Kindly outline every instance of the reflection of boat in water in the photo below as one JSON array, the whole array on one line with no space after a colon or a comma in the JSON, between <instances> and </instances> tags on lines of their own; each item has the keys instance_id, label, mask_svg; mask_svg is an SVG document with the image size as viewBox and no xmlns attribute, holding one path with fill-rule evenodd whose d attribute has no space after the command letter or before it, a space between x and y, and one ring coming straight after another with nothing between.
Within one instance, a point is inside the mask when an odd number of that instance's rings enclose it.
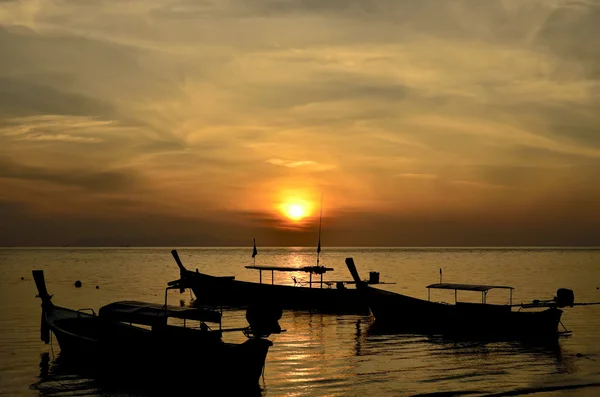
<instances>
[{"instance_id":1,"label":"reflection of boat in water","mask_svg":"<svg viewBox=\"0 0 600 397\"><path fill-rule=\"evenodd\" d=\"M501 338L530 337L554 337L561 333L558 329L563 307L575 305L573 291L559 288L556 299L544 301L537 300L527 304L512 305L512 287L465 284L430 284L427 289L448 289L456 291L476 291L482 294L482 303L457 302L450 304L420 299L371 287L361 282L353 258L347 258L346 263L362 296L375 318L375 323L381 328L393 329L423 333L439 333L459 335L463 337L484 336ZM505 305L490 304L486 302L486 295L489 290L496 288L510 289L511 293L511 304Z\"/></svg>"},{"instance_id":2,"label":"reflection of boat in water","mask_svg":"<svg viewBox=\"0 0 600 397\"><path fill-rule=\"evenodd\" d=\"M224 395L228 394L259 397L264 394L264 390L256 385L237 384L231 376L229 383L217 378L213 379L196 376L192 372L179 371L175 374L161 373L154 376L138 366L129 366L121 365L109 366L90 358L59 353L55 358L51 353L45 352L40 357L40 377L29 387L38 392L40 397L77 396L136 396L140 397L186 395L201 395L200 390L218 391ZM182 359L178 363L171 362L170 365L181 368L190 364Z\"/></svg>"},{"instance_id":3,"label":"reflection of boat in water","mask_svg":"<svg viewBox=\"0 0 600 397\"><path fill-rule=\"evenodd\" d=\"M217 311L184 307L129 301L115 302L102 307L97 314L91 309L72 310L54 305L46 289L43 271L34 270L33 275L42 303L42 319L41 338L48 344L52 331L61 347L61 355L94 361L104 368L118 368L126 370L128 375L143 374L145 379L152 379L156 376L173 381L172 375L179 377L187 375L204 380L226 379L240 386L257 386L263 369L267 353L272 342L264 338L272 332L280 331L277 321L282 314L269 315L249 310L246 316L251 325L245 328L221 329L221 313ZM227 343L222 340L222 333L231 331L243 332L250 338L242 343ZM183 326L170 324L168 320L183 322ZM174 361L183 361L187 365L177 366ZM207 323L213 324L214 330Z\"/></svg>"},{"instance_id":4,"label":"reflection of boat in water","mask_svg":"<svg viewBox=\"0 0 600 397\"><path fill-rule=\"evenodd\" d=\"M274 304L283 309L294 310L308 310L327 313L368 314L370 310L355 288L347 288L346 284L354 284L354 281L323 281L323 274L334 269L322 266L291 267L271 266L245 266L249 269L258 270L260 274L260 283L235 280L234 276L217 277L194 271L187 270L180 260L176 250L171 251L180 269L180 279L169 283L172 286L192 289L196 297L196 302L200 305L215 305L231 307L246 307L256 304ZM308 286L294 285L275 285L273 273L277 272L304 272L309 274ZM371 272L369 280L363 282L369 284L379 284L379 273ZM271 273L271 284L262 282L262 271ZM319 281L313 281L313 275L320 276Z\"/></svg>"}]
</instances>

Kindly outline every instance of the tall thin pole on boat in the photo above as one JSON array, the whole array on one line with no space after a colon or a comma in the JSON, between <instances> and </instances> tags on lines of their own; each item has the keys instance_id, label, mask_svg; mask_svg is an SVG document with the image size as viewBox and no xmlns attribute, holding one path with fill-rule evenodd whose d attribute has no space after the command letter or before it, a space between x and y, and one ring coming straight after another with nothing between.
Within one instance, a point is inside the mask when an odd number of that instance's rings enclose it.
<instances>
[{"instance_id":1,"label":"tall thin pole on boat","mask_svg":"<svg viewBox=\"0 0 600 397\"><path fill-rule=\"evenodd\" d=\"M318 240L317 255L317 267L319 267L320 258L321 246L321 236L322 216L322 212L323 192L321 195L320 211L319 228ZM324 274L320 273L320 288L322 288L322 285L323 275Z\"/></svg>"},{"instance_id":2,"label":"tall thin pole on boat","mask_svg":"<svg viewBox=\"0 0 600 397\"><path fill-rule=\"evenodd\" d=\"M322 216L322 208L323 196L323 192L321 196L320 211L319 230L318 238L317 257L317 266L319 266L320 255L321 249L321 239L320 241L321 236Z\"/></svg>"},{"instance_id":3,"label":"tall thin pole on boat","mask_svg":"<svg viewBox=\"0 0 600 397\"><path fill-rule=\"evenodd\" d=\"M252 256L254 263L254 267L255 265L255 260L256 260L255 258L257 254L257 251L255 237L253 240L253 251Z\"/></svg>"}]
</instances>

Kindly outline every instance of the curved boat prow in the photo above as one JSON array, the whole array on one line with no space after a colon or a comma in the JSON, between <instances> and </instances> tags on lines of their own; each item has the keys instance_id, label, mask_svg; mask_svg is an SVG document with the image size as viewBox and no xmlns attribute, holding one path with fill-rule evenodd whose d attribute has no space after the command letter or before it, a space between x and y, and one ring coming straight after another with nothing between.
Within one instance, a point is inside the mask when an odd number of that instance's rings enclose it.
<instances>
[{"instance_id":1,"label":"curved boat prow","mask_svg":"<svg viewBox=\"0 0 600 397\"><path fill-rule=\"evenodd\" d=\"M357 287L360 285L364 283L360 278L353 260L353 258L346 258L345 262L353 278L356 283Z\"/></svg>"},{"instance_id":2,"label":"curved boat prow","mask_svg":"<svg viewBox=\"0 0 600 397\"><path fill-rule=\"evenodd\" d=\"M175 249L171 251L172 255L174 258L182 274L183 275L187 270L182 263L178 255L177 250L175 250Z\"/></svg>"},{"instance_id":3,"label":"curved boat prow","mask_svg":"<svg viewBox=\"0 0 600 397\"><path fill-rule=\"evenodd\" d=\"M54 306L51 300L52 296L48 294L45 282L44 274L43 270L33 270L32 273L36 286L38 290L38 296L42 301L42 312L40 330L40 336L41 340L47 344L50 342L50 328L46 318L46 313Z\"/></svg>"},{"instance_id":4,"label":"curved boat prow","mask_svg":"<svg viewBox=\"0 0 600 397\"><path fill-rule=\"evenodd\" d=\"M44 274L43 270L33 270L32 273L36 286L38 290L38 296L42 301L43 306L52 305L51 300L52 296L48 294L45 282Z\"/></svg>"}]
</instances>

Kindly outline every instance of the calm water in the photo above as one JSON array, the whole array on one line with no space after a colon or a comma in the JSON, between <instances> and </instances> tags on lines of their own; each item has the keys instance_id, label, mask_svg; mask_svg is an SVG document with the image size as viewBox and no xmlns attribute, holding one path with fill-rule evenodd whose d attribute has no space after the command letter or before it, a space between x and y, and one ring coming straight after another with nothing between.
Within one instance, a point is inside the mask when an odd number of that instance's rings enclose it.
<instances>
[{"instance_id":1,"label":"calm water","mask_svg":"<svg viewBox=\"0 0 600 397\"><path fill-rule=\"evenodd\" d=\"M262 395L268 396L401 396L454 391L478 391L482 395L520 390L515 396L531 390L550 390L537 395L548 396L600 396L600 357L600 306L565 309L562 322L574 333L555 344L504 342L462 342L417 335L377 335L369 328L373 320L367 316L341 316L286 312L279 323L288 332L270 337L274 344L267 358ZM39 340L40 304L31 275L31 269L44 269L48 288L56 304L74 308L96 308L117 300L142 300L163 303L166 282L178 278L178 270L168 249L0 249L0 396L95 396L145 394L134 388L106 386L91 375L56 362L60 350L56 342L48 346ZM559 287L573 288L577 301L600 301L600 250L411 249L328 249L322 252L321 263L336 269L326 277L333 280L346 280L350 278L344 264L345 257L353 256L363 279L372 271L380 271L382 281L397 282L386 289L427 299L426 285L439 281L439 268L443 268L444 282L455 282L510 285L515 287L514 302L552 298ZM258 273L243 268L252 263L251 248L179 248L182 261L190 268L217 275L234 275L240 280L258 281ZM313 248L268 249L259 247L257 265L314 265L316 258ZM223 327L245 326L244 312L232 311L224 314ZM490 292L488 302L507 303L508 293L500 290ZM189 293L169 293L169 304L191 301ZM453 291L432 292L432 300L453 301ZM478 293L461 292L458 300L478 301ZM276 283L291 283L291 273L276 275ZM243 335L227 335L228 340L243 341ZM76 290L72 284L79 279L84 287ZM294 274L298 278L305 278L305 274Z\"/></svg>"}]
</instances>

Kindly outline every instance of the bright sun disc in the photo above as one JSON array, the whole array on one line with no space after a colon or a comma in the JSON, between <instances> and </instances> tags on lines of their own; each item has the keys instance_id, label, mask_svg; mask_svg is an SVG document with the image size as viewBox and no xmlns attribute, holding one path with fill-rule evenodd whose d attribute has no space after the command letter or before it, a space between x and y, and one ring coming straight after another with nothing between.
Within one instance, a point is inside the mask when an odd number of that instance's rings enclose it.
<instances>
[{"instance_id":1,"label":"bright sun disc","mask_svg":"<svg viewBox=\"0 0 600 397\"><path fill-rule=\"evenodd\" d=\"M290 219L294 220L298 220L306 216L306 211L304 207L302 205L298 204L289 204L286 208L286 214Z\"/></svg>"}]
</instances>

